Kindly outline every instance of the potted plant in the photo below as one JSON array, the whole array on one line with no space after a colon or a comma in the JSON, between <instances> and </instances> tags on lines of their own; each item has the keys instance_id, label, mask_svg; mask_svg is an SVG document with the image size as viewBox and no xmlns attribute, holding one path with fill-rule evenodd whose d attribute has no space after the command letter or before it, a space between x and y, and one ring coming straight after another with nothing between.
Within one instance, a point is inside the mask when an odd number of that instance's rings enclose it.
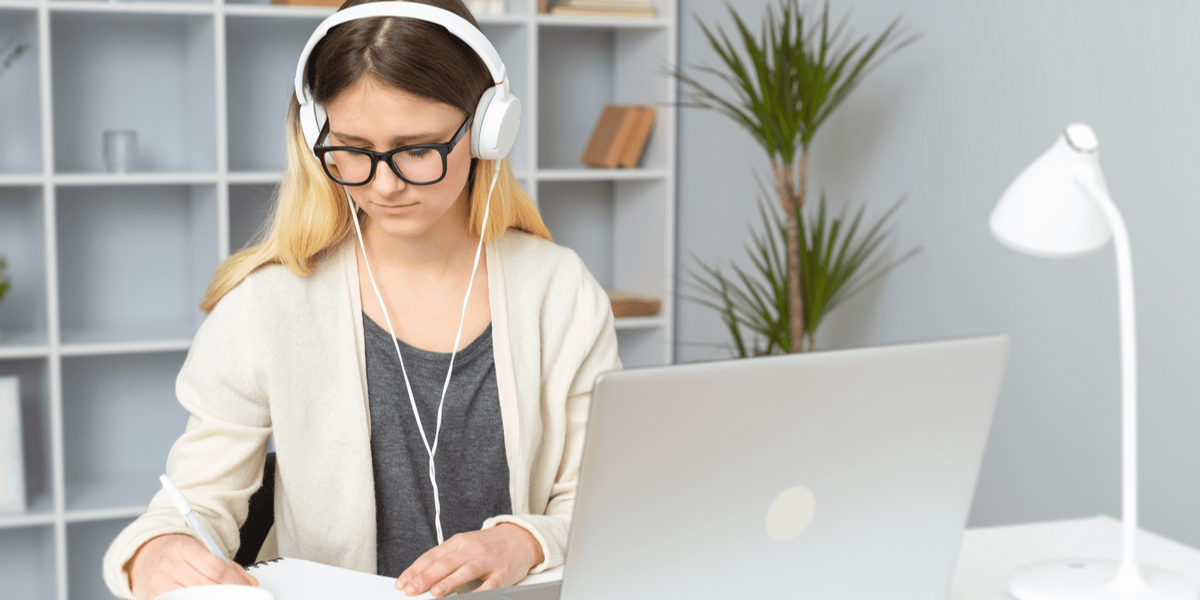
<instances>
[{"instance_id":1,"label":"potted plant","mask_svg":"<svg viewBox=\"0 0 1200 600\"><path fill-rule=\"evenodd\" d=\"M8 267L8 263L4 257L0 257L0 301L1 303L10 287L10 280L4 275Z\"/></svg>"},{"instance_id":2,"label":"potted plant","mask_svg":"<svg viewBox=\"0 0 1200 600\"><path fill-rule=\"evenodd\" d=\"M769 155L777 205L783 216L759 202L764 232L755 232L748 248L758 276L735 267L733 277L724 276L719 268L704 266L694 276L711 299L700 301L720 311L740 356L812 350L813 335L822 318L839 303L912 255L915 250L889 262L878 253L889 232L881 228L899 206L899 202L873 224L864 225L862 208L854 215L831 216L823 195L815 211L806 210L808 158L813 137L829 116L879 63L917 38L901 34L898 17L875 38L847 39L846 20L831 25L828 2L814 19L794 0L779 0L778 10L768 4L760 34L756 37L730 4L729 9L737 30L732 40L719 25L715 31L696 19L709 43L720 57L722 68L693 66L693 71L709 75L733 90L723 95L682 68L674 73L685 87L683 105L714 110L729 117L748 131ZM742 328L759 336L748 346Z\"/></svg>"}]
</instances>

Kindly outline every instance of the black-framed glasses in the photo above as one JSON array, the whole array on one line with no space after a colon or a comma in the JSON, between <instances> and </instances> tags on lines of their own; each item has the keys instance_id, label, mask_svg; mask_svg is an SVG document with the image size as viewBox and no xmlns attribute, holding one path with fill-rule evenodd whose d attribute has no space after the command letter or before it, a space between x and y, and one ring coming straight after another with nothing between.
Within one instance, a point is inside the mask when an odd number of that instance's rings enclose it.
<instances>
[{"instance_id":1,"label":"black-framed glasses","mask_svg":"<svg viewBox=\"0 0 1200 600\"><path fill-rule=\"evenodd\" d=\"M383 160L399 178L412 185L430 185L441 181L446 175L448 155L467 132L474 117L469 114L452 139L445 144L419 144L400 147L383 153L355 147L315 145L313 150L328 176L337 183L350 186L366 185L373 178L378 163Z\"/></svg>"}]
</instances>

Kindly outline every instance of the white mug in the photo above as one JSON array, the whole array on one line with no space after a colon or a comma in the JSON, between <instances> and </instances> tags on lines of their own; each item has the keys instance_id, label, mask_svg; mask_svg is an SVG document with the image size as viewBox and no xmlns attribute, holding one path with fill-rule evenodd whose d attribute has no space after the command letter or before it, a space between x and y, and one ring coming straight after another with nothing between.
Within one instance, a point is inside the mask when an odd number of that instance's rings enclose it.
<instances>
[{"instance_id":1,"label":"white mug","mask_svg":"<svg viewBox=\"0 0 1200 600\"><path fill-rule=\"evenodd\" d=\"M222 584L214 584L182 588L170 591L158 596L153 600L273 600L275 596L270 592L261 588L244 585Z\"/></svg>"}]
</instances>

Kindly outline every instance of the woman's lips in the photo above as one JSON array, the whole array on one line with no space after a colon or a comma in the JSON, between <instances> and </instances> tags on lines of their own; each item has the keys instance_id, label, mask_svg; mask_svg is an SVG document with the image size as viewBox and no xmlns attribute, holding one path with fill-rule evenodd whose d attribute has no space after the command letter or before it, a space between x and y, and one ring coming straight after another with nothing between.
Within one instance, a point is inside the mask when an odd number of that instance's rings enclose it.
<instances>
[{"instance_id":1,"label":"woman's lips","mask_svg":"<svg viewBox=\"0 0 1200 600\"><path fill-rule=\"evenodd\" d=\"M417 205L417 203L408 203L410 204L390 205L375 204L376 207L382 212L386 214L400 214Z\"/></svg>"}]
</instances>

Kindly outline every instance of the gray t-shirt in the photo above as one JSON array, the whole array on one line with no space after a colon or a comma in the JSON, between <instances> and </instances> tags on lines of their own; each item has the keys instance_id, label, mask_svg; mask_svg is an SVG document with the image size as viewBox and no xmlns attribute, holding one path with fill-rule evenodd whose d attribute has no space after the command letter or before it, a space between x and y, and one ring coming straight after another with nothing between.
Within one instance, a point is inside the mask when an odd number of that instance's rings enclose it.
<instances>
[{"instance_id":1,"label":"gray t-shirt","mask_svg":"<svg viewBox=\"0 0 1200 600\"><path fill-rule=\"evenodd\" d=\"M428 456L414 417L391 335L363 313L366 366L371 425L371 447L375 486L377 533L377 573L395 578L423 553L437 545L432 487L428 474ZM508 470L496 379L490 324L486 331L457 354L445 401L435 463L444 539L461 532L478 530L488 517L511 513ZM429 443L433 445L439 401L451 354L426 351L398 342Z\"/></svg>"}]
</instances>

